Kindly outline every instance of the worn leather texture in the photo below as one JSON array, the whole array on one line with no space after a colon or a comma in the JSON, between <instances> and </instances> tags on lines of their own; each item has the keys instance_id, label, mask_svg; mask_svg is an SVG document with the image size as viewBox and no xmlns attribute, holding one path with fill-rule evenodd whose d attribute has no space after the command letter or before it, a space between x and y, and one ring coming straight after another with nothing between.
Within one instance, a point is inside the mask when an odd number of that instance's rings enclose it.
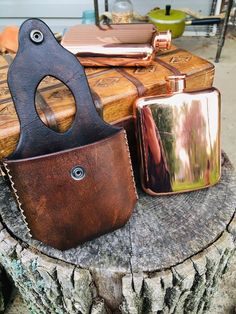
<instances>
[{"instance_id":1,"label":"worn leather texture","mask_svg":"<svg viewBox=\"0 0 236 314\"><path fill-rule=\"evenodd\" d=\"M4 161L17 201L27 224L31 235L36 239L61 250L68 249L95 237L120 227L126 223L135 205L137 198L133 177L128 145L124 129L109 125L102 120L96 111L91 95L83 68L76 58L57 43L50 30L41 20L32 19L25 22L20 30L19 50L9 70L8 79L8 84L20 122L21 131L19 140L16 149L10 157ZM69 87L75 98L76 110L74 121L69 129L63 133L58 133L46 126L40 119L35 108L35 99L36 89L39 83L46 75L51 75L59 79ZM30 40L30 34L33 30L43 34L43 42L35 43ZM79 173L73 173L74 169L79 169Z\"/></svg>"},{"instance_id":2,"label":"worn leather texture","mask_svg":"<svg viewBox=\"0 0 236 314\"><path fill-rule=\"evenodd\" d=\"M89 145L39 157L5 162L13 181L23 211L31 233L34 238L52 246L63 250L77 245L102 234L120 227L126 223L136 202L135 190L130 162L125 141L125 131L121 130L113 136ZM78 165L84 168L85 176L83 180L74 180L71 175L71 170Z\"/></svg>"}]
</instances>

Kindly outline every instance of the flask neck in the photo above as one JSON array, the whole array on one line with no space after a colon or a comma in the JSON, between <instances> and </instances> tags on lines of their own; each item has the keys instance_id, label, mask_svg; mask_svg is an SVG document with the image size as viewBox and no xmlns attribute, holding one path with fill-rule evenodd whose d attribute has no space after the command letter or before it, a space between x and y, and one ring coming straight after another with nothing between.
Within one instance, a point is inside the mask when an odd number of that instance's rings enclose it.
<instances>
[{"instance_id":1,"label":"flask neck","mask_svg":"<svg viewBox=\"0 0 236 314\"><path fill-rule=\"evenodd\" d=\"M168 29L168 31L165 31L157 33L154 37L153 42L153 46L155 49L166 50L170 49L171 45L171 33Z\"/></svg>"},{"instance_id":2,"label":"flask neck","mask_svg":"<svg viewBox=\"0 0 236 314\"><path fill-rule=\"evenodd\" d=\"M186 75L184 74L182 75L178 75L168 76L166 79L166 86L167 92L168 94L179 93L184 92L186 87Z\"/></svg>"}]
</instances>

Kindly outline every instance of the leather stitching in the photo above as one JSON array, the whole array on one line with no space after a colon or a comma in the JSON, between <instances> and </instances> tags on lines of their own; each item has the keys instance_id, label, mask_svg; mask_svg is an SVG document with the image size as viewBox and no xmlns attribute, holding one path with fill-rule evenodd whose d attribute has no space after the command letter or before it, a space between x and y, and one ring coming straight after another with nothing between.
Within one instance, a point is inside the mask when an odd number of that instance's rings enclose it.
<instances>
[{"instance_id":1,"label":"leather stitching","mask_svg":"<svg viewBox=\"0 0 236 314\"><path fill-rule=\"evenodd\" d=\"M130 167L130 171L133 183L134 191L137 199L139 198L137 193L135 181L134 176L132 165L130 153L129 148L127 137L126 131L124 129L124 134L125 142L127 150L128 157L129 159Z\"/></svg>"},{"instance_id":2,"label":"leather stitching","mask_svg":"<svg viewBox=\"0 0 236 314\"><path fill-rule=\"evenodd\" d=\"M18 204L18 206L21 212L23 219L24 222L28 231L29 236L32 237L31 231L28 225L28 223L26 219L26 216L24 215L24 211L22 207L22 203L20 202L18 193L16 188L15 187L15 183L14 183L12 175L10 173L10 169L8 167L7 163L4 162L3 164L7 172L12 188L16 198L16 200Z\"/></svg>"}]
</instances>

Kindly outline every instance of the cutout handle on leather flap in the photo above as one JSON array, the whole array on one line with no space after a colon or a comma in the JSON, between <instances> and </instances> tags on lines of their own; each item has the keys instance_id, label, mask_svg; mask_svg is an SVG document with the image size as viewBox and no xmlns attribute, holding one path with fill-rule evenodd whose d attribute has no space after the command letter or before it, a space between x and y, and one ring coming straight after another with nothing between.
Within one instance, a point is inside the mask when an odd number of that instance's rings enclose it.
<instances>
[{"instance_id":1,"label":"cutout handle on leather flap","mask_svg":"<svg viewBox=\"0 0 236 314\"><path fill-rule=\"evenodd\" d=\"M119 129L106 124L98 115L94 105L85 73L83 68L75 56L61 46L56 40L53 34L46 24L40 20L36 19L29 19L21 25L19 36L19 50L8 72L8 84L20 122L21 130L20 139L16 151L12 154L11 158L26 158L58 151L88 144L107 137L117 132ZM70 90L74 96L76 105L76 112L74 120L70 128L64 133L58 133L47 127L40 119L35 107L35 95L37 87L41 80L48 75L52 76L63 82Z\"/></svg>"}]
</instances>

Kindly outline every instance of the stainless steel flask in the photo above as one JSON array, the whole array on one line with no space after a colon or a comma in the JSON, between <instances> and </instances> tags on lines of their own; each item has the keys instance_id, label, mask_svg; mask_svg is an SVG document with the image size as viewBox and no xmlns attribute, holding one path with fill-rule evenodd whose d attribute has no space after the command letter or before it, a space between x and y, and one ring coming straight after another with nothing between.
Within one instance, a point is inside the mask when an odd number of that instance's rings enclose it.
<instances>
[{"instance_id":1,"label":"stainless steel flask","mask_svg":"<svg viewBox=\"0 0 236 314\"><path fill-rule=\"evenodd\" d=\"M185 75L169 76L167 79L167 95L140 98L136 101L135 106L136 130L139 150L140 168L142 187L147 193L152 195L167 194L191 191L208 187L215 184L219 181L221 168L220 157L221 150L220 145L220 94L218 90L214 88L191 92L185 92Z\"/></svg>"}]
</instances>

